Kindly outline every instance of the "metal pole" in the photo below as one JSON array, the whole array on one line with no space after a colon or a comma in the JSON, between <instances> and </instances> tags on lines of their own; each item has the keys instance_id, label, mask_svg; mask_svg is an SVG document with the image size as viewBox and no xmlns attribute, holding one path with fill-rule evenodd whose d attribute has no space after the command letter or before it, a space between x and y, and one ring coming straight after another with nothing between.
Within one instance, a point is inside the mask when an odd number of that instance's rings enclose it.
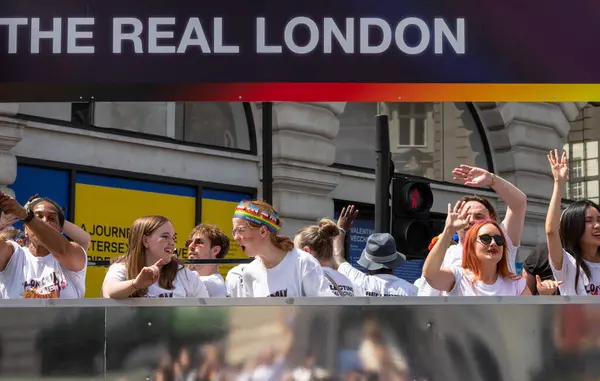
<instances>
[{"instance_id":1,"label":"metal pole","mask_svg":"<svg viewBox=\"0 0 600 381\"><path fill-rule=\"evenodd\" d=\"M262 102L262 157L263 161L262 172L262 197L263 201L272 205L272 185L273 181L272 170L272 140L273 106L272 102Z\"/></svg>"},{"instance_id":2,"label":"metal pole","mask_svg":"<svg viewBox=\"0 0 600 381\"><path fill-rule=\"evenodd\" d=\"M390 149L388 115L376 115L376 144L375 148L377 164L376 165L375 226L375 232L382 233L390 233L390 208L389 203L390 169Z\"/></svg>"}]
</instances>

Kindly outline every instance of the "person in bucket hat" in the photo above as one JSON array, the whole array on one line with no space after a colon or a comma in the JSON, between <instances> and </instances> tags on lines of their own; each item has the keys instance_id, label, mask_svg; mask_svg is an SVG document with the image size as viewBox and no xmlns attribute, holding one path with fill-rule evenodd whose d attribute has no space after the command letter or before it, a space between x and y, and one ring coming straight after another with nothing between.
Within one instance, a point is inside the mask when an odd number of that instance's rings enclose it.
<instances>
[{"instance_id":1,"label":"person in bucket hat","mask_svg":"<svg viewBox=\"0 0 600 381\"><path fill-rule=\"evenodd\" d=\"M387 233L374 233L368 237L365 248L362 253L360 258L357 262L359 265L370 271L378 270L383 268L393 270L406 261L406 256L396 250L396 244L393 236Z\"/></svg>"},{"instance_id":2,"label":"person in bucket hat","mask_svg":"<svg viewBox=\"0 0 600 381\"><path fill-rule=\"evenodd\" d=\"M345 248L344 241L346 233L351 230L354 219L358 213L353 204L343 209L337 222L341 233L334 239L334 246L333 267L350 279L356 289L361 289L364 295L380 297L387 296L417 296L417 287L403 279L396 277L393 273L394 269L406 261L406 257L397 251L395 242L392 236L386 233L376 233L369 236L364 250L357 264L368 270L368 275L353 267L345 258Z\"/></svg>"}]
</instances>

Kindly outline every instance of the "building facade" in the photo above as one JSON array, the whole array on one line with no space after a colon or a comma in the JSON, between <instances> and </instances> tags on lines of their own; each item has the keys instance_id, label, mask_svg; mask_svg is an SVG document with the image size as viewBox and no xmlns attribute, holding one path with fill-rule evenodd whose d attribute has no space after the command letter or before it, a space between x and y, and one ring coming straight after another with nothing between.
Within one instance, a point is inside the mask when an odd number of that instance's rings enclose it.
<instances>
[{"instance_id":1,"label":"building facade","mask_svg":"<svg viewBox=\"0 0 600 381\"><path fill-rule=\"evenodd\" d=\"M467 193L483 195L493 200L503 215L503 204L497 203L495 193L485 189L467 188L453 182L451 170L462 163L486 168L514 183L528 195L528 212L519 260L523 260L534 245L545 239L543 226L553 183L546 155L549 150L562 147L568 150L571 170L567 197L599 200L598 143L600 136L600 109L585 103L275 103L273 107L273 200L285 221L283 232L292 235L297 229L322 217L336 215L344 204L356 203L363 211L356 224L354 255L360 254L360 245L373 229L375 146L374 122L377 113L389 114L391 149L396 172L419 175L431 179L435 199L432 211L445 213L447 204ZM178 220L180 224L190 225L199 221L215 221L226 231L230 230L231 206L237 199L261 196L261 104L249 103L42 103L0 104L0 183L4 191L14 190L19 200L29 197L28 193L53 194L49 184L64 176L66 196L56 196L78 220L93 201L77 200L86 193L85 185L106 185L106 181L84 179L83 174L152 182L186 186L196 189L187 205L183 200L180 208L194 209ZM64 173L44 172L44 178L34 178L37 169ZM141 204L134 209L140 216L145 211Z\"/></svg>"}]
</instances>

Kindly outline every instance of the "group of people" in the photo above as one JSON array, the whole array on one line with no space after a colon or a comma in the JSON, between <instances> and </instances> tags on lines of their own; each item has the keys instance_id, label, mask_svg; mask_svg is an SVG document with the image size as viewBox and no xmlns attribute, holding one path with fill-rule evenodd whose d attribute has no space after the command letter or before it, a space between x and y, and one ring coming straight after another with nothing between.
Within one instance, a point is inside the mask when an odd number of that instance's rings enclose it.
<instances>
[{"instance_id":1,"label":"group of people","mask_svg":"<svg viewBox=\"0 0 600 381\"><path fill-rule=\"evenodd\" d=\"M506 215L501 222L490 200L477 196L465 196L454 205L449 205L444 231L433 240L420 278L413 284L395 276L393 271L406 260L389 233L375 233L370 236L358 262L366 271L355 268L345 260L345 239L359 210L352 205L344 208L337 221L325 218L314 225L304 227L292 238L281 234L282 220L272 206L262 201L241 201L232 214L232 236L243 252L254 259L251 263L238 265L229 271L225 279L219 273L218 265L185 265L174 253L177 238L173 224L167 217L152 215L139 218L131 226L126 254L115 259L107 271L100 296L115 299L134 297L283 297L425 296L448 295L464 296L519 295L574 295L597 294L600 287L600 207L589 200L573 202L561 215L561 200L568 172L566 155L554 150L548 156L555 182L546 222L548 262L539 261L538 266L550 266L553 276L542 279L533 265L517 276L515 259L524 225L527 203L526 195L509 182L484 169L463 165L453 170L455 180L474 187L491 187L506 205ZM35 196L24 207L10 195L0 194L4 225L23 221L26 236L18 238L14 232L0 236L0 295L4 298L80 298L84 296L89 236L83 230L65 220L61 207L51 199ZM212 259L226 257L231 241L216 225L200 224L192 230L186 243L190 259Z\"/></svg>"}]
</instances>

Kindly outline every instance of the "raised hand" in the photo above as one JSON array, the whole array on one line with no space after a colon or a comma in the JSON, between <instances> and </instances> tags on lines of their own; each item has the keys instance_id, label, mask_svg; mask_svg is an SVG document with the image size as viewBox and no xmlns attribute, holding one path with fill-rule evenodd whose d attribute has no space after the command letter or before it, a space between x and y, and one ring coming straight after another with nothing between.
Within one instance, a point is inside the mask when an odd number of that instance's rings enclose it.
<instances>
[{"instance_id":1,"label":"raised hand","mask_svg":"<svg viewBox=\"0 0 600 381\"><path fill-rule=\"evenodd\" d=\"M554 295L558 289L558 285L559 286L564 283L561 281L548 280L542 281L539 275L536 275L536 286L537 290L540 295Z\"/></svg>"},{"instance_id":2,"label":"raised hand","mask_svg":"<svg viewBox=\"0 0 600 381\"><path fill-rule=\"evenodd\" d=\"M358 214L358 208L357 210L353 204L343 208L338 219L337 226L347 231L349 231L352 227L354 220Z\"/></svg>"},{"instance_id":3,"label":"raised hand","mask_svg":"<svg viewBox=\"0 0 600 381\"><path fill-rule=\"evenodd\" d=\"M448 205L447 219L444 227L452 233L455 233L464 228L468 225L468 214L470 210L470 206L466 207L467 204L463 201L459 201L454 207L453 209L450 203Z\"/></svg>"},{"instance_id":4,"label":"raised hand","mask_svg":"<svg viewBox=\"0 0 600 381\"><path fill-rule=\"evenodd\" d=\"M463 183L464 185L476 187L487 186L491 185L493 179L492 174L488 171L484 169L467 165L460 165L459 167L455 168L452 172L454 176L453 180Z\"/></svg>"},{"instance_id":5,"label":"raised hand","mask_svg":"<svg viewBox=\"0 0 600 381\"><path fill-rule=\"evenodd\" d=\"M551 150L547 156L549 162L551 166L552 172L555 182L563 183L567 181L568 177L568 167L566 153L564 150L559 160L558 150L556 148L553 153Z\"/></svg>"},{"instance_id":6,"label":"raised hand","mask_svg":"<svg viewBox=\"0 0 600 381\"><path fill-rule=\"evenodd\" d=\"M147 288L157 282L159 278L160 272L160 267L163 263L163 259L161 257L155 264L151 266L147 266L143 268L133 282L133 287L137 289L142 289Z\"/></svg>"},{"instance_id":7,"label":"raised hand","mask_svg":"<svg viewBox=\"0 0 600 381\"><path fill-rule=\"evenodd\" d=\"M15 216L11 214L3 213L0 217L0 230L1 230L14 224L18 222L19 220L20 219Z\"/></svg>"}]
</instances>

